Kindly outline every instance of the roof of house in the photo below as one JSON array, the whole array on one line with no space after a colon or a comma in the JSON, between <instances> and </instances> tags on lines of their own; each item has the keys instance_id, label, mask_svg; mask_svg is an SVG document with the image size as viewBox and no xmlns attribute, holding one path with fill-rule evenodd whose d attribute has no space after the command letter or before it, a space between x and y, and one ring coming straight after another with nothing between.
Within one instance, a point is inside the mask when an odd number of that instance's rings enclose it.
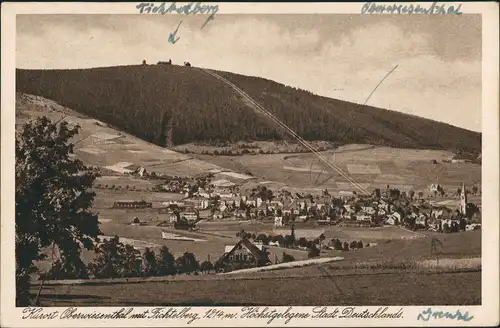
<instances>
[{"instance_id":1,"label":"roof of house","mask_svg":"<svg viewBox=\"0 0 500 328\"><path fill-rule=\"evenodd\" d=\"M262 251L254 244L247 239L242 239L228 251L229 247L227 245L224 255L218 260L220 261L224 260L227 256L235 250L238 246L242 245L246 247L252 254L256 259L261 260L265 260L266 258L266 252Z\"/></svg>"},{"instance_id":2,"label":"roof of house","mask_svg":"<svg viewBox=\"0 0 500 328\"><path fill-rule=\"evenodd\" d=\"M209 217L211 214L211 210L208 209L206 210L199 211L199 216L202 217Z\"/></svg>"},{"instance_id":3,"label":"roof of house","mask_svg":"<svg viewBox=\"0 0 500 328\"><path fill-rule=\"evenodd\" d=\"M266 210L267 208L267 204L263 202L264 203L262 203L256 208L259 210Z\"/></svg>"}]
</instances>

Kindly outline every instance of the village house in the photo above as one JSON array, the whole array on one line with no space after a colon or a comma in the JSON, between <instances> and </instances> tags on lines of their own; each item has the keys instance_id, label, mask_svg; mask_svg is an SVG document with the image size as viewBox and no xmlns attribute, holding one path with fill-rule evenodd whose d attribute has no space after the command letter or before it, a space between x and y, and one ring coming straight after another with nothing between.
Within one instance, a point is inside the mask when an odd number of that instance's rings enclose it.
<instances>
[{"instance_id":1,"label":"village house","mask_svg":"<svg viewBox=\"0 0 500 328\"><path fill-rule=\"evenodd\" d=\"M274 210L278 208L282 208L283 206L283 202L279 200L274 199L270 201L270 205L269 207L273 210Z\"/></svg>"},{"instance_id":2,"label":"village house","mask_svg":"<svg viewBox=\"0 0 500 328\"><path fill-rule=\"evenodd\" d=\"M225 201L226 205L236 208L239 208L241 204L241 198L236 196L233 197Z\"/></svg>"},{"instance_id":3,"label":"village house","mask_svg":"<svg viewBox=\"0 0 500 328\"><path fill-rule=\"evenodd\" d=\"M237 218L246 218L246 211L244 210L236 210L234 214Z\"/></svg>"},{"instance_id":4,"label":"village house","mask_svg":"<svg viewBox=\"0 0 500 328\"><path fill-rule=\"evenodd\" d=\"M228 199L234 197L234 194L231 192L214 192L214 195L218 195L221 199Z\"/></svg>"},{"instance_id":5,"label":"village house","mask_svg":"<svg viewBox=\"0 0 500 328\"><path fill-rule=\"evenodd\" d=\"M347 220L351 219L352 215L352 214L347 211L343 211L341 215L340 216L342 219Z\"/></svg>"},{"instance_id":6,"label":"village house","mask_svg":"<svg viewBox=\"0 0 500 328\"><path fill-rule=\"evenodd\" d=\"M330 217L327 217L324 219L317 220L317 223L321 225L322 224L330 224L332 220Z\"/></svg>"},{"instance_id":7,"label":"village house","mask_svg":"<svg viewBox=\"0 0 500 328\"><path fill-rule=\"evenodd\" d=\"M189 209L180 213L180 217L183 218L184 218L188 221L196 221L198 218L198 212L193 209Z\"/></svg>"},{"instance_id":8,"label":"village house","mask_svg":"<svg viewBox=\"0 0 500 328\"><path fill-rule=\"evenodd\" d=\"M257 198L255 197L246 197L245 200L245 205L250 206L251 206L255 207L260 206L261 203L258 203Z\"/></svg>"},{"instance_id":9,"label":"village house","mask_svg":"<svg viewBox=\"0 0 500 328\"><path fill-rule=\"evenodd\" d=\"M344 221L339 224L340 227L370 227L371 224L370 221L364 220L362 221Z\"/></svg>"},{"instance_id":10,"label":"village house","mask_svg":"<svg viewBox=\"0 0 500 328\"><path fill-rule=\"evenodd\" d=\"M377 208L378 206L379 211L381 210L385 210L383 211L387 212L389 211L389 204L384 201L385 200L380 200L378 203Z\"/></svg>"},{"instance_id":11,"label":"village house","mask_svg":"<svg viewBox=\"0 0 500 328\"><path fill-rule=\"evenodd\" d=\"M371 220L371 216L364 213L359 213L357 214L356 215L356 220L358 221Z\"/></svg>"},{"instance_id":12,"label":"village house","mask_svg":"<svg viewBox=\"0 0 500 328\"><path fill-rule=\"evenodd\" d=\"M343 206L346 212L349 213L354 213L354 210L353 206L350 205L350 204L346 204Z\"/></svg>"},{"instance_id":13,"label":"village house","mask_svg":"<svg viewBox=\"0 0 500 328\"><path fill-rule=\"evenodd\" d=\"M208 208L209 206L209 200L203 197L199 196L195 197L193 197L186 199L186 202L188 202L195 208L199 210L203 210Z\"/></svg>"},{"instance_id":14,"label":"village house","mask_svg":"<svg viewBox=\"0 0 500 328\"><path fill-rule=\"evenodd\" d=\"M298 216L295 221L298 222L302 222L306 221L307 217L307 215L300 215L302 216Z\"/></svg>"},{"instance_id":15,"label":"village house","mask_svg":"<svg viewBox=\"0 0 500 328\"><path fill-rule=\"evenodd\" d=\"M429 186L429 190L431 193L438 192L439 192L439 191L441 188L442 187L438 184L432 184Z\"/></svg>"},{"instance_id":16,"label":"village house","mask_svg":"<svg viewBox=\"0 0 500 328\"><path fill-rule=\"evenodd\" d=\"M152 203L151 202L147 202L142 200L143 201L120 201L114 202L113 207L114 208L150 208L152 207Z\"/></svg>"},{"instance_id":17,"label":"village house","mask_svg":"<svg viewBox=\"0 0 500 328\"><path fill-rule=\"evenodd\" d=\"M200 220L205 219L209 219L212 215L211 210L205 209L206 210L202 210L198 211L198 219Z\"/></svg>"},{"instance_id":18,"label":"village house","mask_svg":"<svg viewBox=\"0 0 500 328\"><path fill-rule=\"evenodd\" d=\"M367 214L371 215L375 214L375 209L371 206L363 206L361 207L363 212Z\"/></svg>"},{"instance_id":19,"label":"village house","mask_svg":"<svg viewBox=\"0 0 500 328\"><path fill-rule=\"evenodd\" d=\"M226 246L225 251L221 258L215 263L216 270L221 271L230 271L239 269L264 266L270 264L269 255L267 249L264 245L258 245L254 244L247 239L243 239L233 246Z\"/></svg>"},{"instance_id":20,"label":"village house","mask_svg":"<svg viewBox=\"0 0 500 328\"><path fill-rule=\"evenodd\" d=\"M140 176L141 177L145 177L143 176L147 175L147 171L144 167L140 166L132 173L134 173Z\"/></svg>"},{"instance_id":21,"label":"village house","mask_svg":"<svg viewBox=\"0 0 500 328\"><path fill-rule=\"evenodd\" d=\"M223 213L218 210L216 210L211 216L213 220L223 219Z\"/></svg>"},{"instance_id":22,"label":"village house","mask_svg":"<svg viewBox=\"0 0 500 328\"><path fill-rule=\"evenodd\" d=\"M197 190L196 195L204 198L209 198L211 197L210 193L209 193L205 190L202 188L198 188L198 192Z\"/></svg>"},{"instance_id":23,"label":"village house","mask_svg":"<svg viewBox=\"0 0 500 328\"><path fill-rule=\"evenodd\" d=\"M401 223L401 214L398 212L394 212L389 214L385 221L386 224L395 225Z\"/></svg>"},{"instance_id":24,"label":"village house","mask_svg":"<svg viewBox=\"0 0 500 328\"><path fill-rule=\"evenodd\" d=\"M219 210L222 212L225 212L228 208L228 206L224 203L226 202L221 202L219 206Z\"/></svg>"},{"instance_id":25,"label":"village house","mask_svg":"<svg viewBox=\"0 0 500 328\"><path fill-rule=\"evenodd\" d=\"M168 211L167 213L168 217L168 221L171 223L174 223L178 221L178 217L176 213L173 211Z\"/></svg>"},{"instance_id":26,"label":"village house","mask_svg":"<svg viewBox=\"0 0 500 328\"><path fill-rule=\"evenodd\" d=\"M478 230L481 229L481 224L477 223L474 223L466 225L466 231Z\"/></svg>"},{"instance_id":27,"label":"village house","mask_svg":"<svg viewBox=\"0 0 500 328\"><path fill-rule=\"evenodd\" d=\"M170 200L172 201L168 201L162 202L162 206L166 207L170 207L175 205L176 206L180 208L185 207L186 207L186 202L184 201Z\"/></svg>"},{"instance_id":28,"label":"village house","mask_svg":"<svg viewBox=\"0 0 500 328\"><path fill-rule=\"evenodd\" d=\"M393 217L389 217L385 219L384 223L390 225L396 225L398 221Z\"/></svg>"},{"instance_id":29,"label":"village house","mask_svg":"<svg viewBox=\"0 0 500 328\"><path fill-rule=\"evenodd\" d=\"M444 210L442 209L433 209L431 212L431 217L435 219L439 219L443 216L444 212Z\"/></svg>"},{"instance_id":30,"label":"village house","mask_svg":"<svg viewBox=\"0 0 500 328\"><path fill-rule=\"evenodd\" d=\"M417 225L425 227L427 224L428 219L426 215L422 213L419 213L417 216L415 223Z\"/></svg>"}]
</instances>

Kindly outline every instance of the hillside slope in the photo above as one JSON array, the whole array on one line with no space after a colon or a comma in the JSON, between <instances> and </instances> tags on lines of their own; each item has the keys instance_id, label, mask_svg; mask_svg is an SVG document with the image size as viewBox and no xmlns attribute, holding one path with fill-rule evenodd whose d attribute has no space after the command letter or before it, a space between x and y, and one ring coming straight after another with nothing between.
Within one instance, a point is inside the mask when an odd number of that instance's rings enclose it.
<instances>
[{"instance_id":1,"label":"hillside slope","mask_svg":"<svg viewBox=\"0 0 500 328\"><path fill-rule=\"evenodd\" d=\"M197 68L171 65L138 65L127 66L70 70L17 70L16 91L42 96L56 101L63 105L116 126L145 140L164 146L166 129L169 121L173 116L173 140L176 145L194 141L229 140L233 141L247 139L259 140L282 139L285 135L275 124L259 114L229 86ZM290 87L265 79L224 72L214 71L242 89L306 140L328 140L339 144L358 143L410 148L463 149L471 151L479 151L481 147L481 134L445 124L401 113L318 96L309 92Z\"/></svg>"},{"instance_id":2,"label":"hillside slope","mask_svg":"<svg viewBox=\"0 0 500 328\"><path fill-rule=\"evenodd\" d=\"M188 155L175 152L144 141L131 135L122 132L97 120L78 113L51 100L38 96L16 93L16 127L21 128L22 124L38 117L45 116L55 122L64 119L70 126L79 125L81 129L79 134L73 139L75 153L85 164L99 166L105 175L113 175L108 179L100 178L102 184L124 185L132 182L124 178L125 172L133 170L139 166L143 166L146 170L173 176L179 176L192 178L201 175L206 175L208 171L214 174L214 180L224 179L236 182L244 181L252 177L199 160ZM139 183L134 180L133 184L138 187ZM143 180L147 185L142 187L153 187ZM118 194L115 190L114 194Z\"/></svg>"}]
</instances>

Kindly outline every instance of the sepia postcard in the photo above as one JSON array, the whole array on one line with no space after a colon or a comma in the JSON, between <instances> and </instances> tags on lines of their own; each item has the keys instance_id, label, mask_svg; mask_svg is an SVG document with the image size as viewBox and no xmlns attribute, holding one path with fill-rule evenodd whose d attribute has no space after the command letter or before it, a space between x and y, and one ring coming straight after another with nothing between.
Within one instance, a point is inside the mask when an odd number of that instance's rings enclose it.
<instances>
[{"instance_id":1,"label":"sepia postcard","mask_svg":"<svg viewBox=\"0 0 500 328\"><path fill-rule=\"evenodd\" d=\"M300 327L495 326L499 324L499 6L493 2L219 3L214 2L24 3L3 2L1 13L2 83L1 134L1 327L268 327Z\"/></svg>"}]
</instances>

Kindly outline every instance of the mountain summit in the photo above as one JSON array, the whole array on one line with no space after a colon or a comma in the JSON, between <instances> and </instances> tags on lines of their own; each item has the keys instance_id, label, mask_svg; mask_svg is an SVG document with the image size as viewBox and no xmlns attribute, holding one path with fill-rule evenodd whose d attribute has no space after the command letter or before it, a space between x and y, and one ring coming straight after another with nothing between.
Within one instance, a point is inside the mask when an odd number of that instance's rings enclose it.
<instances>
[{"instance_id":1,"label":"mountain summit","mask_svg":"<svg viewBox=\"0 0 500 328\"><path fill-rule=\"evenodd\" d=\"M328 140L340 145L354 143L409 148L424 148L471 151L481 151L481 134L439 122L398 112L319 96L307 91L288 86L266 79L213 70L209 70L228 81L227 83L215 78L201 68L160 64L65 70L34 70L16 69L16 91L41 96L54 100L62 105L110 124L145 140L164 146L167 142L167 130L170 130L173 144L180 144L197 141L230 140L228 141L286 139L291 138L278 125L257 110L253 104L235 90L230 84L234 84L267 110L306 140Z\"/></svg>"}]
</instances>

